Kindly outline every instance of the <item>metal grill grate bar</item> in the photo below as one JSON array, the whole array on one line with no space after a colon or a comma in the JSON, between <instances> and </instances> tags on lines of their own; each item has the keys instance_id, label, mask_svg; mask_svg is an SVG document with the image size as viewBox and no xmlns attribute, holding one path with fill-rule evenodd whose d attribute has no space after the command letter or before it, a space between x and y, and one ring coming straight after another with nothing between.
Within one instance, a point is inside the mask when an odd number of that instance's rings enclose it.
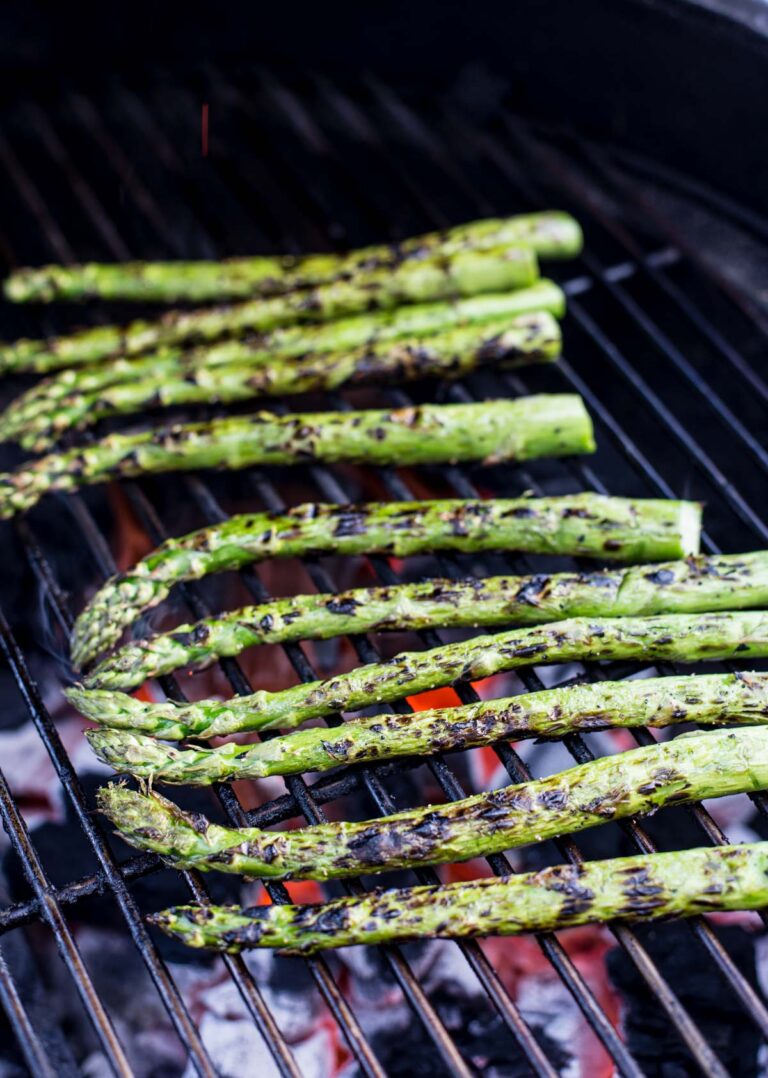
<instances>
[{"instance_id":1,"label":"metal grill grate bar","mask_svg":"<svg viewBox=\"0 0 768 1078\"><path fill-rule=\"evenodd\" d=\"M215 1070L175 985L144 927L140 913L114 862L101 829L93 820L86 805L84 794L51 718L46 709L22 654L8 627L4 612L0 609L0 644L9 663L32 720L51 759L60 781L74 808L80 823L98 859L128 926L132 937L143 958L180 1037L189 1048L200 1074L214 1076Z\"/></svg>"},{"instance_id":2,"label":"metal grill grate bar","mask_svg":"<svg viewBox=\"0 0 768 1078\"><path fill-rule=\"evenodd\" d=\"M0 818L24 870L28 883L34 891L41 907L42 915L53 933L60 955L70 974L107 1057L116 1074L130 1075L130 1067L113 1025L96 991L73 936L59 906L50 893L50 883L33 846L25 823L16 805L4 773L0 769ZM0 614L0 635L9 631Z\"/></svg>"},{"instance_id":3,"label":"metal grill grate bar","mask_svg":"<svg viewBox=\"0 0 768 1078\"><path fill-rule=\"evenodd\" d=\"M57 1078L56 1072L50 1061L45 1048L35 1030L4 956L0 949L0 1002L30 1072L40 1078Z\"/></svg>"}]
</instances>

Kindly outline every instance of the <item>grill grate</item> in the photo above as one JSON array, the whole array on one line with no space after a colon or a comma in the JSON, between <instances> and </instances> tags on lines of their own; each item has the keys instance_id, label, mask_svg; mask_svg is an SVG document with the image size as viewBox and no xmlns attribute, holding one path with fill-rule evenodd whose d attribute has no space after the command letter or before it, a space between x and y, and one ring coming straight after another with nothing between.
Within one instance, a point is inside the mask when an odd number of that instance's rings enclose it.
<instances>
[{"instance_id":1,"label":"grill grate","mask_svg":"<svg viewBox=\"0 0 768 1078\"><path fill-rule=\"evenodd\" d=\"M586 225L588 252L563 282L570 299L566 359L551 369L505 376L485 373L439 392L455 401L567 387L583 394L596 423L601 449L594 459L479 473L483 493L561 493L584 487L627 494L700 497L708 503L706 550L749 549L765 542L768 526L755 508L768 456L761 440L758 402L768 400L768 388L748 358L764 343L759 325L679 251L673 225L644 209L642 184L618 168L616 160L568 135L535 133L498 107L480 122L457 102L411 100L374 81L348 88L319 79L295 84L248 71L231 80L207 70L194 85L152 91L116 85L100 103L70 92L55 106L27 103L0 122L0 203L8 208L0 249L8 262L235 253L269 246L295 250L398 236L476 216L554 204L572 209ZM187 1003L143 925L130 884L162 867L155 856L132 856L118 864L81 786L20 646L7 607L0 623L0 641L30 715L96 857L97 871L59 887L50 883L5 780L0 784L0 815L26 871L32 897L0 911L0 933L39 922L47 923L114 1072L131 1073L115 1029L82 960L65 911L85 897L109 890L197 1071L216 1074ZM284 780L288 793L246 813L228 786L215 791L224 814L234 824L272 825L300 814L310 824L324 819L324 806L361 789L381 815L396 810L391 781L416 765L405 763L344 770L308 784L300 776ZM611 929L703 1074L720 1076L728 1072L633 930ZM621 1074L643 1073L557 935L543 934L539 946ZM282 509L281 476L254 471L233 479L186 477L181 483L196 526L225 517L222 501L234 491L251 505ZM558 1073L479 943L456 944L534 1074ZM55 542L35 514L12 527L60 631L71 626L70 586L59 579ZM385 961L449 1075L474 1074L400 949L390 947ZM66 523L82 540L79 588L115 570L101 500L79 495L61 501ZM326 960L305 960L316 985L363 1075L385 1074ZM703 958L715 968L763 1037L768 1039L768 1010L703 918L689 921ZM302 1073L246 963L227 957L226 967L283 1075ZM54 1073L45 1046L5 963L0 960L0 997L33 1073ZM387 498L416 498L427 483L456 496L478 496L472 473L449 467L420 476L381 469L375 479ZM124 495L152 544L180 528L167 520L167 481L123 484ZM315 467L306 476L324 501L354 501L356 473ZM466 794L453 764L435 756L427 767L448 800ZM705 807L685 809L706 842L728 841ZM513 782L528 778L527 766L512 747L500 744L495 752ZM211 156L199 159L199 104L210 101ZM239 663L227 659L221 670L235 694L252 691ZM7 311L7 332L40 332L28 311ZM206 614L205 588L188 586L182 599L195 619ZM283 649L300 680L316 677L300 646ZM335 583L323 563L309 561L305 567L316 588L332 592ZM645 828L631 820L622 827L635 849L655 849ZM582 737L570 736L564 742L576 762L590 759L593 751ZM240 575L256 602L269 596L256 569ZM372 662L379 653L368 638L351 641L359 661ZM370 567L383 584L397 578L387 559L374 557ZM206 902L207 887L195 873L184 874L191 897ZM466 574L462 561L442 556L435 563L446 576ZM561 857L579 862L579 847L569 840L556 843ZM531 567L525 558L503 558L504 569L522 573ZM401 390L388 390L379 397L400 405L411 401ZM267 885L273 902L290 900L282 884ZM532 668L521 675L527 690L543 687ZM496 874L512 870L505 856L488 860ZM462 703L479 698L469 685L456 688ZM613 664L594 676L625 676L629 671ZM179 682L164 678L164 691L181 699ZM439 633L416 634L426 647L439 643ZM752 797L761 816L768 818L768 798ZM332 407L350 407L342 395L326 398ZM438 879L427 869L416 874L421 882ZM650 743L651 733L636 731L638 744Z\"/></svg>"}]
</instances>

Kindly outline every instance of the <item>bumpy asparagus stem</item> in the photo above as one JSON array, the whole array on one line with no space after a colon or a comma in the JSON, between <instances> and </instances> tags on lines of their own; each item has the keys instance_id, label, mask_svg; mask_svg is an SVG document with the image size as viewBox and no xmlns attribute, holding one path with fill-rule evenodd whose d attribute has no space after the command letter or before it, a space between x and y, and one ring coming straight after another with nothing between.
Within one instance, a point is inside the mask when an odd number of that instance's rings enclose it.
<instances>
[{"instance_id":1,"label":"bumpy asparagus stem","mask_svg":"<svg viewBox=\"0 0 768 1078\"><path fill-rule=\"evenodd\" d=\"M529 246L542 257L565 258L576 256L582 248L581 231L576 221L568 214L554 211L505 218L476 221L440 232L429 233L397 244L367 247L341 255L327 254L241 257L220 261L131 262L114 264L94 263L67 266L55 265L21 269L11 274L5 284L6 297L15 302L100 299L134 301L205 301L275 294L328 282L338 278L353 279L375 268L394 268L403 261L438 253L446 257L466 250L511 245Z\"/></svg>"},{"instance_id":2,"label":"bumpy asparagus stem","mask_svg":"<svg viewBox=\"0 0 768 1078\"><path fill-rule=\"evenodd\" d=\"M233 906L176 906L149 917L149 921L189 946L236 954L246 949L273 948L285 954L306 955L350 945L395 943L432 938L454 939L553 931L584 924L612 922L643 922L715 912L760 909L768 905L768 841L739 846L710 847L613 859L579 865L560 865L518 875L392 890L380 890L315 905L265 905L245 909Z\"/></svg>"},{"instance_id":3,"label":"bumpy asparagus stem","mask_svg":"<svg viewBox=\"0 0 768 1078\"><path fill-rule=\"evenodd\" d=\"M626 616L768 607L768 551L750 554L701 557L653 565L592 572L463 580L435 580L388 587L358 588L337 595L311 594L276 600L205 619L143 640L132 641L94 669L84 681L85 687L131 691L147 679L187 667L201 669L222 657L234 657L252 645L312 639L326 639L346 634L393 629L484 627L506 624L534 624L576 616Z\"/></svg>"},{"instance_id":4,"label":"bumpy asparagus stem","mask_svg":"<svg viewBox=\"0 0 768 1078\"><path fill-rule=\"evenodd\" d=\"M167 345L208 340L249 330L265 330L301 322L324 322L349 314L394 308L400 305L525 287L533 283L539 274L533 249L491 249L487 251L465 251L449 257L436 256L401 263L393 268L373 268L351 281L339 280L302 291L251 300L239 305L170 312L156 321L135 321L126 326L101 326L49 340L21 340L0 348L0 370L52 368L46 356L53 351L60 361L53 364L62 366L93 362L115 355L134 354Z\"/></svg>"},{"instance_id":5,"label":"bumpy asparagus stem","mask_svg":"<svg viewBox=\"0 0 768 1078\"><path fill-rule=\"evenodd\" d=\"M60 397L73 389L91 390L120 381L127 381L163 366L172 374L190 367L227 363L247 355L250 362L269 361L275 357L351 349L413 335L425 335L453 328L543 310L561 317L565 309L565 295L553 281L543 279L526 288L429 303L421 303L367 313L322 324L289 325L256 334L252 320L261 318L261 301L196 313L193 323L174 326L179 333L176 344L197 340L212 341L222 337L233 338L188 352L165 343L158 351L132 359L117 359L82 370L77 366L122 353L113 328L101 335L98 356L90 356L90 346L83 347L81 334L49 341L21 342L0 348L0 370L47 372L64 368L56 379L32 389L23 399L33 407L39 395ZM128 341L123 353L131 357L156 347L139 336Z\"/></svg>"},{"instance_id":6,"label":"bumpy asparagus stem","mask_svg":"<svg viewBox=\"0 0 768 1078\"><path fill-rule=\"evenodd\" d=\"M142 380L162 373L170 380L239 363L262 367L291 357L308 359L330 352L366 351L405 338L422 338L459 329L539 313L561 316L564 312L564 294L552 281L542 280L528 288L506 293L470 297L449 303L416 304L318 325L287 326L265 333L230 339L196 348L166 347L154 352L83 367L69 367L38 383L14 401L6 416L13 419L14 429L52 410L61 399L82 394L93 394L106 388Z\"/></svg>"},{"instance_id":7,"label":"bumpy asparagus stem","mask_svg":"<svg viewBox=\"0 0 768 1078\"><path fill-rule=\"evenodd\" d=\"M657 500L632 500L585 493L565 497L375 503L358 505L304 504L279 514L267 513L248 514L169 540L126 573L109 579L77 619L72 636L72 660L79 668L119 639L121 632L143 612L162 602L174 584L275 557L307 556L312 553L332 552L346 555L380 552L402 557L437 550L476 552L491 550L518 550L533 553L589 556L627 561L646 561L687 556L698 552L701 514L698 503Z\"/></svg>"},{"instance_id":8,"label":"bumpy asparagus stem","mask_svg":"<svg viewBox=\"0 0 768 1078\"><path fill-rule=\"evenodd\" d=\"M49 491L69 491L115 478L205 468L237 469L255 465L287 465L312 461L405 465L481 461L487 464L594 451L592 423L579 396L563 394L455 405L429 405L400 409L278 415L268 412L158 428L135 434L115 434L86 446L43 457L12 472L0 475L0 518L8 518L35 505Z\"/></svg>"},{"instance_id":9,"label":"bumpy asparagus stem","mask_svg":"<svg viewBox=\"0 0 768 1078\"><path fill-rule=\"evenodd\" d=\"M68 699L86 716L107 726L132 729L174 741L191 736L205 738L248 730L296 727L306 720L343 711L353 711L464 680L480 678L524 665L583 660L661 660L685 662L733 658L768 657L768 615L762 612L691 615L664 615L647 618L572 619L543 626L525 628L440 646L424 652L405 652L386 662L369 664L333 678L300 685L272 693L263 690L227 701L205 700L187 704L171 702L145 703L127 694L77 688L67 690Z\"/></svg>"},{"instance_id":10,"label":"bumpy asparagus stem","mask_svg":"<svg viewBox=\"0 0 768 1078\"><path fill-rule=\"evenodd\" d=\"M610 821L652 811L659 807L765 788L768 783L768 728L759 728L688 734L675 740L601 758L542 779L514 785L447 804L410 809L388 817L358 822L329 823L281 833L250 828L234 829L213 824L197 813L191 817L163 798L143 795L116 784L99 790L99 806L131 846L156 852L177 866L259 877L328 879L468 859L575 832Z\"/></svg>"},{"instance_id":11,"label":"bumpy asparagus stem","mask_svg":"<svg viewBox=\"0 0 768 1078\"><path fill-rule=\"evenodd\" d=\"M83 430L102 418L118 414L137 414L148 408L190 404L230 403L262 397L273 397L349 386L406 382L428 377L457 378L482 366L498 365L509 369L532 363L552 362L561 352L559 323L546 312L474 326L462 327L428 337L371 346L351 352L331 353L292 358L256 366L246 361L186 371L171 379L162 368L141 378L87 392L77 392L51 402L51 407L32 417L17 414L12 404L0 418L0 440L18 440L23 447L37 451L49 448L64 431Z\"/></svg>"},{"instance_id":12,"label":"bumpy asparagus stem","mask_svg":"<svg viewBox=\"0 0 768 1078\"><path fill-rule=\"evenodd\" d=\"M197 747L180 749L132 731L101 729L87 731L87 736L97 756L116 770L150 780L182 785L204 786L217 782L328 770L337 766L472 747L506 739L516 740L534 737L559 737L574 731L640 726L663 727L684 721L712 725L727 723L750 725L764 724L768 716L768 674L744 673L608 682L550 690L464 706L405 714L384 714L352 720L338 729L312 728L253 745L230 743L211 749Z\"/></svg>"}]
</instances>

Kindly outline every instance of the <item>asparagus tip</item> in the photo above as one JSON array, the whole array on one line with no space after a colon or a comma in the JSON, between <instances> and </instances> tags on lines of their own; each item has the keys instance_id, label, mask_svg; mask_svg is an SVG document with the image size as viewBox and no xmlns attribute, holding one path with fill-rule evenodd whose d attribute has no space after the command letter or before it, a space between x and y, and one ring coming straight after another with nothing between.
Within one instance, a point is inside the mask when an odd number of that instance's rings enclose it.
<instances>
[{"instance_id":1,"label":"asparagus tip","mask_svg":"<svg viewBox=\"0 0 768 1078\"><path fill-rule=\"evenodd\" d=\"M207 940L206 936L201 927L206 918L206 907L184 906L170 908L145 916L146 923L161 930L168 937L178 940L188 946L197 949L207 948L221 950L225 949L224 943L220 943L218 947Z\"/></svg>"},{"instance_id":2,"label":"asparagus tip","mask_svg":"<svg viewBox=\"0 0 768 1078\"><path fill-rule=\"evenodd\" d=\"M168 757L172 750L167 746L162 746L154 739L129 730L97 728L86 730L86 737L97 758L120 772L128 772L141 778L149 779L168 762Z\"/></svg>"},{"instance_id":3,"label":"asparagus tip","mask_svg":"<svg viewBox=\"0 0 768 1078\"><path fill-rule=\"evenodd\" d=\"M85 688L81 685L73 685L64 689L64 695L68 702L82 714L86 717L97 719L98 715L93 713L94 695L93 691Z\"/></svg>"},{"instance_id":4,"label":"asparagus tip","mask_svg":"<svg viewBox=\"0 0 768 1078\"><path fill-rule=\"evenodd\" d=\"M204 948L226 951L226 942L218 939L209 940L203 928L208 919L207 907L189 905L172 907L147 915L145 919L148 924L161 930L164 934L181 942L190 947L199 949ZM226 907L234 916L243 912L236 907Z\"/></svg>"},{"instance_id":5,"label":"asparagus tip","mask_svg":"<svg viewBox=\"0 0 768 1078\"><path fill-rule=\"evenodd\" d=\"M3 294L5 299L11 302L22 302L26 296L26 289L24 281L24 277L16 273L6 278L3 283Z\"/></svg>"},{"instance_id":6,"label":"asparagus tip","mask_svg":"<svg viewBox=\"0 0 768 1078\"><path fill-rule=\"evenodd\" d=\"M87 689L79 683L64 690L67 700L83 716L96 722L102 723L106 721L114 722L119 726L121 719L124 726L130 728L129 721L138 726L147 705L126 693L119 693L102 690Z\"/></svg>"},{"instance_id":7,"label":"asparagus tip","mask_svg":"<svg viewBox=\"0 0 768 1078\"><path fill-rule=\"evenodd\" d=\"M220 952L239 953L243 948L242 939L234 937L240 934L220 930L222 921L231 926L236 923L239 930L247 935L248 947L269 946L268 942L261 943L266 925L282 919L282 909L270 905L245 908L237 906L182 905L169 908L147 916L147 922L160 929L167 935L180 941L193 948L204 948ZM296 949L278 944L277 949L280 954L305 953L311 949L306 943ZM288 907L290 917L310 907Z\"/></svg>"},{"instance_id":8,"label":"asparagus tip","mask_svg":"<svg viewBox=\"0 0 768 1078\"><path fill-rule=\"evenodd\" d=\"M138 792L131 789L122 781L108 783L97 790L97 809L111 819L118 813L124 811L128 813L136 808L139 801L143 801L143 797ZM124 821L127 817L120 817Z\"/></svg>"},{"instance_id":9,"label":"asparagus tip","mask_svg":"<svg viewBox=\"0 0 768 1078\"><path fill-rule=\"evenodd\" d=\"M180 823L190 824L185 814L172 803L156 794L142 794L130 788L123 782L116 782L100 788L97 792L97 809L117 827L121 835L133 844L163 852L172 845L176 825Z\"/></svg>"},{"instance_id":10,"label":"asparagus tip","mask_svg":"<svg viewBox=\"0 0 768 1078\"><path fill-rule=\"evenodd\" d=\"M185 812L175 804L155 792L141 794L121 782L102 787L97 794L97 807L115 826L123 839L136 848L152 851L172 860L177 867L184 867L193 863L199 854L207 851L206 834L216 827L202 815Z\"/></svg>"}]
</instances>

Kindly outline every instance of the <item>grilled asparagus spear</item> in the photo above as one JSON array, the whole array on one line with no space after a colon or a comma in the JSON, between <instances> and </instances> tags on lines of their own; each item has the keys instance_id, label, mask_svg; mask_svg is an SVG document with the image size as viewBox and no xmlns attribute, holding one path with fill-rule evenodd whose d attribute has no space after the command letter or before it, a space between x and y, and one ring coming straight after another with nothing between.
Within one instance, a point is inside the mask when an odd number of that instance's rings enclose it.
<instances>
[{"instance_id":1,"label":"grilled asparagus spear","mask_svg":"<svg viewBox=\"0 0 768 1078\"><path fill-rule=\"evenodd\" d=\"M373 267L349 281L341 279L311 289L251 300L242 304L187 311L172 311L154 321L136 321L124 326L100 326L49 340L22 340L0 347L0 370L41 369L93 362L115 355L135 354L165 345L203 341L248 330L266 331L280 326L306 322L326 322L345 315L396 308L401 305L527 287L539 277L534 250L493 248L486 251L463 251L448 257L437 255L405 262L393 267ZM48 357L51 352L56 356L52 362Z\"/></svg>"},{"instance_id":2,"label":"grilled asparagus spear","mask_svg":"<svg viewBox=\"0 0 768 1078\"><path fill-rule=\"evenodd\" d=\"M201 620L146 639L133 641L97 666L83 682L87 688L130 690L138 687L147 679L189 666L200 670L221 657L234 657L252 645L328 638L346 634L392 629L488 627L505 624L534 624L576 616L625 616L768 607L768 550L744 555L704 556L674 562L593 572L461 580L440 579L388 587L357 588L337 595L311 594L275 600Z\"/></svg>"},{"instance_id":3,"label":"grilled asparagus spear","mask_svg":"<svg viewBox=\"0 0 768 1078\"><path fill-rule=\"evenodd\" d=\"M277 357L351 349L413 335L425 335L453 328L543 310L560 317L565 311L565 295L555 283L545 279L511 292L485 294L373 311L327 323L288 325L257 333L252 320L259 322L262 309L260 301L196 312L191 324L173 316L176 348L165 342L157 351L141 356L157 345L145 343L142 334L133 335L122 349L112 326L91 345L86 330L84 345L81 334L46 341L20 342L0 348L0 370L47 372L64 368L57 378L29 391L23 399L35 407L49 395L59 397L76 388L87 391L119 381L127 381L157 369L161 365L172 374L190 367L228 363L247 354L252 362L266 362ZM198 340L210 342L225 337L229 339L188 351L178 346ZM77 366L124 354L133 359L117 359L81 370Z\"/></svg>"},{"instance_id":4,"label":"grilled asparagus spear","mask_svg":"<svg viewBox=\"0 0 768 1078\"><path fill-rule=\"evenodd\" d=\"M115 434L85 446L40 458L11 473L0 474L0 518L8 518L35 505L46 492L72 490L115 478L205 468L239 469L253 465L288 465L313 461L405 465L476 461L489 463L594 451L592 423L579 396L562 394L454 405L426 405L401 409L279 415L270 412L155 428L135 434Z\"/></svg>"},{"instance_id":5,"label":"grilled asparagus spear","mask_svg":"<svg viewBox=\"0 0 768 1078\"><path fill-rule=\"evenodd\" d=\"M768 714L768 674L742 673L606 682L547 690L500 700L406 714L385 714L355 719L336 729L315 727L256 744L229 743L213 748L192 747L180 749L132 731L98 729L85 732L97 756L116 770L149 780L183 785L204 786L212 783L327 770L339 766L471 747L505 739L517 740L534 737L559 737L576 731L639 726L662 727L685 721L711 725L729 723L749 725L765 724Z\"/></svg>"},{"instance_id":6,"label":"grilled asparagus spear","mask_svg":"<svg viewBox=\"0 0 768 1078\"><path fill-rule=\"evenodd\" d=\"M559 865L517 875L391 890L380 890L312 905L264 905L245 909L233 906L177 906L147 918L169 935L191 946L235 954L247 949L274 948L285 954L306 955L350 945L394 943L431 938L455 939L553 931L584 924L614 922L643 922L715 912L760 909L768 905L768 841L744 845L709 847L620 858L577 865Z\"/></svg>"},{"instance_id":7,"label":"grilled asparagus spear","mask_svg":"<svg viewBox=\"0 0 768 1078\"><path fill-rule=\"evenodd\" d=\"M627 561L651 561L662 558L677 558L698 553L701 509L697 503L661 500L633 500L583 493L564 497L376 503L358 505L304 504L280 513L245 514L167 541L125 573L109 579L77 619L71 642L72 660L79 668L118 640L123 629L142 613L163 601L174 584L275 557L289 557L332 552L346 555L380 552L402 557L437 550L476 552L491 550L520 550L532 553L569 554Z\"/></svg>"},{"instance_id":8,"label":"grilled asparagus spear","mask_svg":"<svg viewBox=\"0 0 768 1078\"><path fill-rule=\"evenodd\" d=\"M328 823L280 833L252 828L233 829L212 823L199 814L190 816L159 795L143 795L117 784L99 790L98 805L130 845L157 853L179 867L267 878L308 878L321 880L464 860L583 830L606 822L655 810L662 806L763 789L768 785L768 727L745 729L689 734L673 740L598 759L545 778L513 785L446 804L410 809L388 817L357 822Z\"/></svg>"},{"instance_id":9,"label":"grilled asparagus spear","mask_svg":"<svg viewBox=\"0 0 768 1078\"><path fill-rule=\"evenodd\" d=\"M200 261L97 263L64 266L52 265L16 270L5 282L5 296L15 302L100 299L149 302L190 301L197 302L277 294L342 278L351 281L375 268L394 268L407 259L419 259L438 253L446 257L465 250L518 245L532 248L541 257L566 258L578 255L583 241L578 223L568 214L551 211L503 218L476 221L454 228L415 237L397 244L372 246L341 254L320 254L242 257L219 261Z\"/></svg>"},{"instance_id":10,"label":"grilled asparagus spear","mask_svg":"<svg viewBox=\"0 0 768 1078\"><path fill-rule=\"evenodd\" d=\"M308 719L345 711L353 711L460 681L472 680L526 665L582 660L661 660L685 662L720 659L768 657L768 615L762 612L666 615L645 618L575 619L474 638L420 652L404 652L385 662L369 664L329 679L302 684L272 693L263 690L227 701L205 700L184 704L168 701L148 704L127 694L76 687L66 691L69 701L87 717L108 726L134 730L175 741L189 736L205 738L249 730L296 727Z\"/></svg>"},{"instance_id":11,"label":"grilled asparagus spear","mask_svg":"<svg viewBox=\"0 0 768 1078\"><path fill-rule=\"evenodd\" d=\"M31 416L18 413L13 404L0 417L0 440L17 440L23 447L39 451L50 447L63 432L85 429L99 419L118 414L137 414L148 408L176 405L226 403L351 386L411 381L427 377L458 378L482 366L496 365L509 369L527 364L553 361L560 354L560 325L550 314L540 313L454 329L428 337L378 344L349 352L317 354L254 365L246 358L226 365L189 369L173 378L159 364L159 369L140 378L85 392L77 391L50 403L50 407Z\"/></svg>"}]
</instances>

